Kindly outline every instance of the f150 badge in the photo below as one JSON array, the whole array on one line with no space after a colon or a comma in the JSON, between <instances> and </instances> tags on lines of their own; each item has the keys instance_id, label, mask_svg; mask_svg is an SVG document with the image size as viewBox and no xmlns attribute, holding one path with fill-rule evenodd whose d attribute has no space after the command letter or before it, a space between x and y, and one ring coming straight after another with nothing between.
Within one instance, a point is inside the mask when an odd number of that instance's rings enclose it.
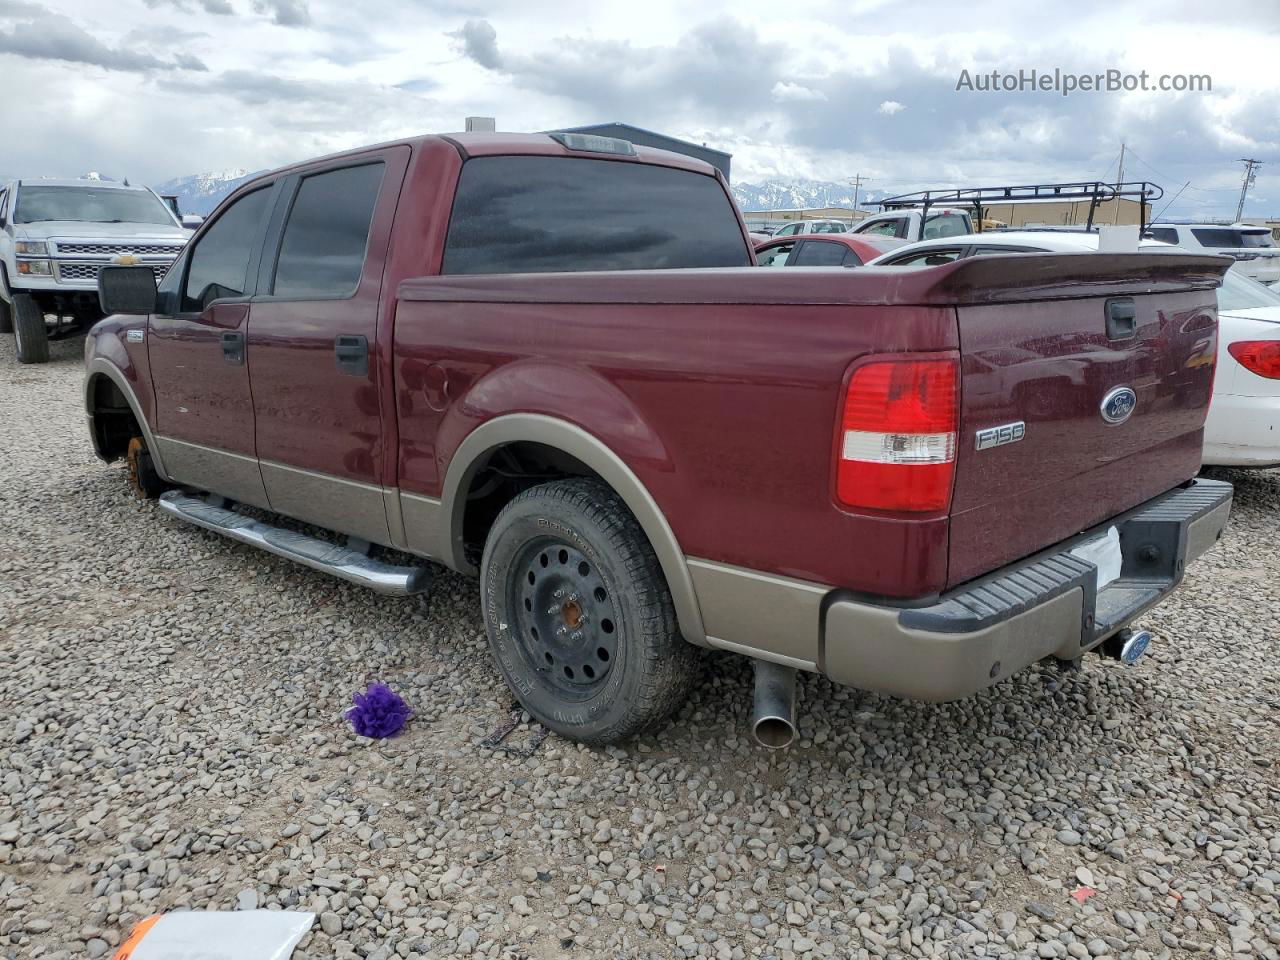
<instances>
[{"instance_id":1,"label":"f150 badge","mask_svg":"<svg viewBox=\"0 0 1280 960\"><path fill-rule=\"evenodd\" d=\"M980 430L976 434L976 449L980 451L1022 440L1025 435L1025 421L1016 422Z\"/></svg>"},{"instance_id":2,"label":"f150 badge","mask_svg":"<svg viewBox=\"0 0 1280 960\"><path fill-rule=\"evenodd\" d=\"M1104 397L1100 406L1101 417L1108 423L1113 424L1124 423L1136 408L1137 398L1135 391L1126 386L1111 389Z\"/></svg>"}]
</instances>

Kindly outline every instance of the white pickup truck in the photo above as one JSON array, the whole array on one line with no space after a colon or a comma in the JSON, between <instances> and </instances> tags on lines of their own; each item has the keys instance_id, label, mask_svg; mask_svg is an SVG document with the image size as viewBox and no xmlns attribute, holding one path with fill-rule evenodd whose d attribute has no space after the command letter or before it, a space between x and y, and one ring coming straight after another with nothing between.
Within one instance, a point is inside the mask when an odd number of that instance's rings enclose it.
<instances>
[{"instance_id":1,"label":"white pickup truck","mask_svg":"<svg viewBox=\"0 0 1280 960\"><path fill-rule=\"evenodd\" d=\"M974 231L971 214L962 208L931 205L926 209L911 207L890 209L859 221L849 232L875 237L877 244L886 249L915 242L969 234Z\"/></svg>"},{"instance_id":2,"label":"white pickup truck","mask_svg":"<svg viewBox=\"0 0 1280 960\"><path fill-rule=\"evenodd\" d=\"M19 363L43 363L49 358L49 341L87 328L103 316L97 296L97 277L103 265L114 263L152 266L158 281L182 249L189 235L164 201L148 188L98 179L63 180L16 180L0 186L0 332L14 332Z\"/></svg>"}]
</instances>

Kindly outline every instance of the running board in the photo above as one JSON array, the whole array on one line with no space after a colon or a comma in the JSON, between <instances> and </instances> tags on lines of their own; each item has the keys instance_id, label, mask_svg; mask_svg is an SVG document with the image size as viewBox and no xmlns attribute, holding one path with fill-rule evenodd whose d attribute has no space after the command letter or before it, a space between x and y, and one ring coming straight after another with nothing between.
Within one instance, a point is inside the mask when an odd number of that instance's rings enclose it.
<instances>
[{"instance_id":1,"label":"running board","mask_svg":"<svg viewBox=\"0 0 1280 960\"><path fill-rule=\"evenodd\" d=\"M352 549L315 537L267 524L182 491L172 490L160 495L159 508L166 513L227 537L373 590L383 595L402 596L425 593L428 588L431 574L426 566L400 566L384 563Z\"/></svg>"}]
</instances>

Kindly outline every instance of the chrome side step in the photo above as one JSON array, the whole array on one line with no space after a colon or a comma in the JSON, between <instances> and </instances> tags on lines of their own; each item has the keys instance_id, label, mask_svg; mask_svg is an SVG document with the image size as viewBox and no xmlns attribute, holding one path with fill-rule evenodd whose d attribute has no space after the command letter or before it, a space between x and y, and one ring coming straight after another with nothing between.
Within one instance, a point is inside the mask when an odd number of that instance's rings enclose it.
<instances>
[{"instance_id":1,"label":"chrome side step","mask_svg":"<svg viewBox=\"0 0 1280 960\"><path fill-rule=\"evenodd\" d=\"M183 491L173 490L160 495L159 508L166 513L225 536L386 595L401 596L424 593L429 587L431 572L426 566L397 566L381 562L355 550L318 538L267 524Z\"/></svg>"}]
</instances>

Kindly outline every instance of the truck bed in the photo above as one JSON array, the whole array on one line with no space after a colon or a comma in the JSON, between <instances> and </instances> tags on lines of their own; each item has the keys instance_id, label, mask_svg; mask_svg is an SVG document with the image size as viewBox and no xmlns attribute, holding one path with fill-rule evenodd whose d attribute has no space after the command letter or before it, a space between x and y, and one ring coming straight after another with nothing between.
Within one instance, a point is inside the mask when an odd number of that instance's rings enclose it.
<instances>
[{"instance_id":1,"label":"truck bed","mask_svg":"<svg viewBox=\"0 0 1280 960\"><path fill-rule=\"evenodd\" d=\"M577 426L608 440L657 500L686 555L760 570L882 598L917 601L1027 555L1190 479L1198 469L1200 434L1212 382L1216 285L1227 263L1219 258L1171 255L1029 255L974 258L924 269L725 269L417 278L399 285L395 335L397 393L404 395L427 363L468 372L449 392L468 399L451 410L434 450L402 449L402 487L431 496L439 493L440 468L466 432L519 399L521 409L564 416L567 405ZM842 392L850 365L861 357L908 352L960 356L962 373L957 465L952 506L929 515L844 510L832 499L833 457ZM1134 298L1139 319L1133 338L1110 343L1104 334L1104 303L1116 297ZM1129 424L1107 425L1097 411L1105 388L1125 383L1138 392L1138 409ZM1025 422L1025 439L995 450L975 451L974 431L1009 421ZM402 423L399 436L432 435Z\"/></svg>"}]
</instances>

